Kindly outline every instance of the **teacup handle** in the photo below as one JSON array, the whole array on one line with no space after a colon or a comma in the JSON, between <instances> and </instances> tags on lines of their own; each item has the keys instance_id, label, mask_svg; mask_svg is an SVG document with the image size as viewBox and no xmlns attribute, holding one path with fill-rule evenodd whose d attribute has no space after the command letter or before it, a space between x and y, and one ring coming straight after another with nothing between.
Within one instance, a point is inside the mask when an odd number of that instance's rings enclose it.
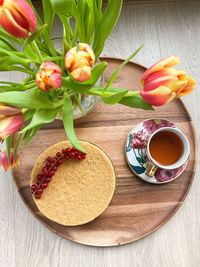
<instances>
[{"instance_id":1,"label":"teacup handle","mask_svg":"<svg viewBox=\"0 0 200 267\"><path fill-rule=\"evenodd\" d=\"M158 167L151 162L149 162L145 173L147 176L152 177L154 176L156 171L158 168Z\"/></svg>"}]
</instances>

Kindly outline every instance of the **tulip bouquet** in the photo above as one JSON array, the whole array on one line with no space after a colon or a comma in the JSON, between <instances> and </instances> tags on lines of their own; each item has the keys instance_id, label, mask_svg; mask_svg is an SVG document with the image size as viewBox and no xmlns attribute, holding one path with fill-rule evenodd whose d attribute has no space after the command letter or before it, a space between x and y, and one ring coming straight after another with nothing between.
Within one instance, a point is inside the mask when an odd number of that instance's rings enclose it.
<instances>
[{"instance_id":1,"label":"tulip bouquet","mask_svg":"<svg viewBox=\"0 0 200 267\"><path fill-rule=\"evenodd\" d=\"M6 170L19 165L18 147L21 140L25 146L44 124L50 123L57 118L58 113L62 115L65 130L73 146L82 151L82 149L76 137L73 126L73 109L75 105L81 108L81 99L83 95L100 96L106 105L119 103L133 108L152 109L152 105L159 106L164 104L175 98L191 92L195 85L194 80L183 72L175 70L172 66L178 64L179 58L174 56L160 61L145 72L141 82L144 89L140 92L131 91L124 88L114 88L112 85L118 73L123 66L138 53L142 46L137 49L133 54L118 67L111 77L106 86L94 86L101 77L106 67L106 63L98 61L106 40L116 23L120 14L123 0L109 0L102 13L102 0L42 0L43 10L43 19L41 19L30 0L0 0L0 71L16 71L23 72L26 76L20 83L4 81L0 81L0 137L2 142L6 140L7 151L0 150L0 164ZM56 49L50 34L55 15L61 20L63 27L63 32L61 49ZM12 139L14 134L18 135L15 147L11 149Z\"/></svg>"}]
</instances>

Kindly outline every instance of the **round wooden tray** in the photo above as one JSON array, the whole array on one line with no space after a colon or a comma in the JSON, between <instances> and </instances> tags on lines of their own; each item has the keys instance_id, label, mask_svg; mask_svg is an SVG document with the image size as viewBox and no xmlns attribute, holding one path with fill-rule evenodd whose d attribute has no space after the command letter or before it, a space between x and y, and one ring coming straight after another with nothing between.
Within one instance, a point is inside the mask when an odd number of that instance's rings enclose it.
<instances>
[{"instance_id":1,"label":"round wooden tray","mask_svg":"<svg viewBox=\"0 0 200 267\"><path fill-rule=\"evenodd\" d=\"M75 122L76 132L79 139L87 140L95 143L104 149L113 162L116 172L117 182L114 196L109 206L104 213L92 222L81 226L69 227L63 226L51 221L39 212L32 198L29 187L31 171L35 161L41 152L58 141L66 140L66 135L63 129L62 121L57 120L53 123L44 126L23 150L21 148L20 155L21 163L20 167L13 170L13 178L20 195L28 208L36 217L41 222L51 230L63 237L79 243L95 246L115 246L125 244L143 238L159 228L170 219L184 200L189 190L194 177L196 162L196 138L190 115L181 100L177 99L162 107L156 109L156 111L145 111L137 109L133 109L120 105L107 105L100 101L98 102L96 107L91 113ZM183 174L177 179L169 184L159 185L149 184L137 178L129 168L125 159L124 150L125 143L127 136L132 128L142 120L153 117L157 117L171 120L177 124L187 136L190 142L191 148L191 152L188 165ZM140 89L140 78L146 68L134 63L128 63L120 72L115 82L114 86L134 90ZM108 65L105 75L105 81L107 81L113 72L123 60L115 58L102 58L101 60L107 61Z\"/></svg>"}]
</instances>

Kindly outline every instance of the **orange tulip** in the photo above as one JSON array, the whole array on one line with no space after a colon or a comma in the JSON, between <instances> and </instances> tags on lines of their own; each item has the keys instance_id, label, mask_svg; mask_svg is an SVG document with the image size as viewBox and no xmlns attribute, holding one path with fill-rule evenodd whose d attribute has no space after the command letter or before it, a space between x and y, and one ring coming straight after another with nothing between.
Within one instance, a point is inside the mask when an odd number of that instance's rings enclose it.
<instances>
[{"instance_id":1,"label":"orange tulip","mask_svg":"<svg viewBox=\"0 0 200 267\"><path fill-rule=\"evenodd\" d=\"M191 77L186 75L185 71L179 71L171 67L178 64L179 64L179 58L176 56L171 56L163 59L146 70L141 79L141 83L144 89L139 93L145 101L149 104L155 106L160 106L165 104L172 100L172 99L180 97L188 94L194 89L195 85L195 80Z\"/></svg>"},{"instance_id":2,"label":"orange tulip","mask_svg":"<svg viewBox=\"0 0 200 267\"><path fill-rule=\"evenodd\" d=\"M36 76L36 81L39 88L44 91L47 92L52 88L56 89L54 90L61 88L62 83L61 68L56 64L52 62L45 62L40 66L41 72L37 73Z\"/></svg>"},{"instance_id":3,"label":"orange tulip","mask_svg":"<svg viewBox=\"0 0 200 267\"><path fill-rule=\"evenodd\" d=\"M37 24L37 20L34 12L30 5L24 0L0 0L0 25L10 34L15 37L20 38L28 38L29 36L29 32L34 33L36 30Z\"/></svg>"},{"instance_id":4,"label":"orange tulip","mask_svg":"<svg viewBox=\"0 0 200 267\"><path fill-rule=\"evenodd\" d=\"M15 154L13 150L11 150L10 155L10 161L8 165L8 156L7 151L3 150L0 150L0 166L3 167L4 170L7 171L12 168L14 167L18 167L20 164L19 158L19 154L17 152L17 156L15 161Z\"/></svg>"},{"instance_id":5,"label":"orange tulip","mask_svg":"<svg viewBox=\"0 0 200 267\"><path fill-rule=\"evenodd\" d=\"M91 75L91 70L94 64L95 58L95 56L92 47L85 43L79 43L80 52L76 47L71 48L66 54L65 57L65 68L66 68L68 72L70 72L74 80L81 82L85 81L89 79Z\"/></svg>"}]
</instances>

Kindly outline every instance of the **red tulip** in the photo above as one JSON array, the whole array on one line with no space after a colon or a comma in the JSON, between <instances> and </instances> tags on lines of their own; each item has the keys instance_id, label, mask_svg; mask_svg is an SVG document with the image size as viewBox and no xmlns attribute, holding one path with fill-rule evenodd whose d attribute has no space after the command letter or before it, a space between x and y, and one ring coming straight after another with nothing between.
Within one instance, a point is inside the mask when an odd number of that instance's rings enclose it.
<instances>
[{"instance_id":1,"label":"red tulip","mask_svg":"<svg viewBox=\"0 0 200 267\"><path fill-rule=\"evenodd\" d=\"M37 24L37 20L34 12L30 5L24 0L0 0L0 25L10 34L15 37L20 38L28 38L29 36L29 32L34 33L36 30Z\"/></svg>"},{"instance_id":2,"label":"red tulip","mask_svg":"<svg viewBox=\"0 0 200 267\"><path fill-rule=\"evenodd\" d=\"M13 150L11 150L10 155L10 161L8 165L8 156L7 151L3 150L0 150L0 166L6 171L14 167L18 167L20 164L19 158L19 154L17 153L16 161L15 158L15 154Z\"/></svg>"},{"instance_id":3,"label":"red tulip","mask_svg":"<svg viewBox=\"0 0 200 267\"><path fill-rule=\"evenodd\" d=\"M60 67L56 64L52 62L45 62L40 66L41 72L37 73L36 76L36 81L39 88L44 91L47 92L52 88L56 89L54 90L61 88L62 84L62 77L61 75L62 71Z\"/></svg>"},{"instance_id":4,"label":"red tulip","mask_svg":"<svg viewBox=\"0 0 200 267\"><path fill-rule=\"evenodd\" d=\"M75 47L71 49L66 53L65 58L65 66L68 72L70 72L73 78L77 81L81 82L85 81L89 79L91 75L91 70L94 64L95 58L95 56L92 47L87 44L83 43L79 43L79 45L80 51L78 51L77 47Z\"/></svg>"},{"instance_id":5,"label":"red tulip","mask_svg":"<svg viewBox=\"0 0 200 267\"><path fill-rule=\"evenodd\" d=\"M149 104L155 106L161 106L175 98L188 94L194 89L195 85L195 80L191 77L187 76L185 72L176 70L172 66L179 64L179 58L176 56L172 56L165 58L160 61L149 68L143 75L141 79L141 83L144 89L139 93L145 101Z\"/></svg>"},{"instance_id":6,"label":"red tulip","mask_svg":"<svg viewBox=\"0 0 200 267\"><path fill-rule=\"evenodd\" d=\"M0 138L4 139L9 136L21 129L22 126L24 122L24 117L22 113L19 114L11 116L6 116L0 119Z\"/></svg>"}]
</instances>

